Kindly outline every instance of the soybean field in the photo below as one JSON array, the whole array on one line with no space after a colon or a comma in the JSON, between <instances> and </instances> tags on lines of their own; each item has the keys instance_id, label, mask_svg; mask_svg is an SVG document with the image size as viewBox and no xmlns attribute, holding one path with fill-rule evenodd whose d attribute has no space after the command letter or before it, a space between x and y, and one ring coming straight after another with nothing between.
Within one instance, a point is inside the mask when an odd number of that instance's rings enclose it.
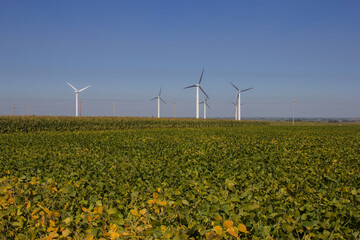
<instances>
[{"instance_id":1,"label":"soybean field","mask_svg":"<svg viewBox=\"0 0 360 240\"><path fill-rule=\"evenodd\" d=\"M360 125L316 125L292 126L288 123L274 125L268 122L221 120L114 118L30 117L0 117L0 239L322 239L360 239Z\"/></svg>"}]
</instances>

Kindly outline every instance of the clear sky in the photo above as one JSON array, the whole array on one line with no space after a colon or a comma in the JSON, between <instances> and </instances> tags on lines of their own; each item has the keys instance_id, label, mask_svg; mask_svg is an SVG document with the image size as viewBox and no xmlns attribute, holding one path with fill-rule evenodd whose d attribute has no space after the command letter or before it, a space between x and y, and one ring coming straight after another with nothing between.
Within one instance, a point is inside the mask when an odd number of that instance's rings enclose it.
<instances>
[{"instance_id":1,"label":"clear sky","mask_svg":"<svg viewBox=\"0 0 360 240\"><path fill-rule=\"evenodd\" d=\"M255 87L242 95L242 117L292 117L292 98L296 97L296 117L360 117L360 0L310 0L298 1L288 0L216 1L172 0L83 1L63 0L59 1L37 0L1 0L0 7L0 115L12 115L14 103L17 115L27 115L29 103L31 114L42 115L75 115L75 94L66 81L81 89L91 83L91 87L80 93L83 115L92 116L113 115L113 101L118 116L156 116L157 103L149 100L157 95L162 86L162 98L168 103L161 105L162 116L172 117L175 102L175 115L179 117L195 117L195 89L182 89L198 82L203 66L205 70L202 85L210 97L208 117L234 117L234 107L230 102L236 100L236 90L229 84L230 80L241 89Z\"/></svg>"}]
</instances>

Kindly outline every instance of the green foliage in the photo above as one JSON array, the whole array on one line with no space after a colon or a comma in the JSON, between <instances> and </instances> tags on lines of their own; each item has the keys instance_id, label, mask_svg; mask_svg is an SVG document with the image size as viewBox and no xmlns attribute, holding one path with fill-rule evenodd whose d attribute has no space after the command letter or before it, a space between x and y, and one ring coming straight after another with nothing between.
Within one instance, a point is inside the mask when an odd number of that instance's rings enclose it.
<instances>
[{"instance_id":1,"label":"green foliage","mask_svg":"<svg viewBox=\"0 0 360 240\"><path fill-rule=\"evenodd\" d=\"M271 126L252 124L231 125L233 121L211 121L198 128L185 128L196 123L192 120L175 121L177 128L168 127L175 122L168 120L163 121L134 119L135 128L129 127L131 123L122 124L124 130L90 131L52 131L0 134L0 235L7 239L216 239L359 239L360 213L360 128L356 126L347 127L329 126ZM77 129L75 120L71 118L71 130ZM90 128L91 123L81 124ZM40 126L48 124L46 119Z\"/></svg>"},{"instance_id":2,"label":"green foliage","mask_svg":"<svg viewBox=\"0 0 360 240\"><path fill-rule=\"evenodd\" d=\"M268 125L268 123L263 121L244 121L240 122L232 120L211 120L213 119L206 120L200 119L196 120L192 119L176 119L164 118L160 119L127 117L83 117L79 118L75 117L50 117L46 116L42 117L36 116L0 116L0 133L27 132L52 131L83 131L114 130L137 129L147 129L151 128L155 129L162 128L170 128L215 127L223 127L263 125Z\"/></svg>"}]
</instances>

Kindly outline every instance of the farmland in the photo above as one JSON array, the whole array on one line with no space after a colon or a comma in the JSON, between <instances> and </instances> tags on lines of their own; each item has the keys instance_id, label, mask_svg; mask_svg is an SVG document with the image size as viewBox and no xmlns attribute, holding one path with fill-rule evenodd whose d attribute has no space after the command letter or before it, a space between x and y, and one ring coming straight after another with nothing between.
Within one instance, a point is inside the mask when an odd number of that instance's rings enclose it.
<instances>
[{"instance_id":1,"label":"farmland","mask_svg":"<svg viewBox=\"0 0 360 240\"><path fill-rule=\"evenodd\" d=\"M0 117L0 237L7 239L210 239L359 239L360 232L360 125L291 126L287 124L275 126L265 122L238 122L226 120L190 120L115 118L19 117Z\"/></svg>"}]
</instances>

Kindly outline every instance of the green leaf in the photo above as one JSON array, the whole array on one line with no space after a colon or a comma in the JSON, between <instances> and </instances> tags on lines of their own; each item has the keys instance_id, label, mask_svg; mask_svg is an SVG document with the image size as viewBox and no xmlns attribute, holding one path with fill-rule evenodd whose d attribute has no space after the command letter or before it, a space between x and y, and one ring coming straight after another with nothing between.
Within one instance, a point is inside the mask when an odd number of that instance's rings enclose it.
<instances>
[{"instance_id":1,"label":"green leaf","mask_svg":"<svg viewBox=\"0 0 360 240\"><path fill-rule=\"evenodd\" d=\"M185 205L189 205L189 202L186 200L182 200L182 203Z\"/></svg>"},{"instance_id":2,"label":"green leaf","mask_svg":"<svg viewBox=\"0 0 360 240\"><path fill-rule=\"evenodd\" d=\"M252 211L258 208L259 208L259 204L257 203L252 203L254 204L250 204L244 205L243 209L246 211Z\"/></svg>"},{"instance_id":3,"label":"green leaf","mask_svg":"<svg viewBox=\"0 0 360 240\"><path fill-rule=\"evenodd\" d=\"M117 209L115 208L109 208L111 209L107 209L109 210L107 211L109 215L110 216L115 215L117 213Z\"/></svg>"},{"instance_id":4,"label":"green leaf","mask_svg":"<svg viewBox=\"0 0 360 240\"><path fill-rule=\"evenodd\" d=\"M17 235L17 239L20 240L27 240L28 239L26 235L21 233Z\"/></svg>"},{"instance_id":5,"label":"green leaf","mask_svg":"<svg viewBox=\"0 0 360 240\"><path fill-rule=\"evenodd\" d=\"M295 228L290 225L286 223L284 224L281 225L281 226L284 231L289 233L293 231L294 229Z\"/></svg>"}]
</instances>

